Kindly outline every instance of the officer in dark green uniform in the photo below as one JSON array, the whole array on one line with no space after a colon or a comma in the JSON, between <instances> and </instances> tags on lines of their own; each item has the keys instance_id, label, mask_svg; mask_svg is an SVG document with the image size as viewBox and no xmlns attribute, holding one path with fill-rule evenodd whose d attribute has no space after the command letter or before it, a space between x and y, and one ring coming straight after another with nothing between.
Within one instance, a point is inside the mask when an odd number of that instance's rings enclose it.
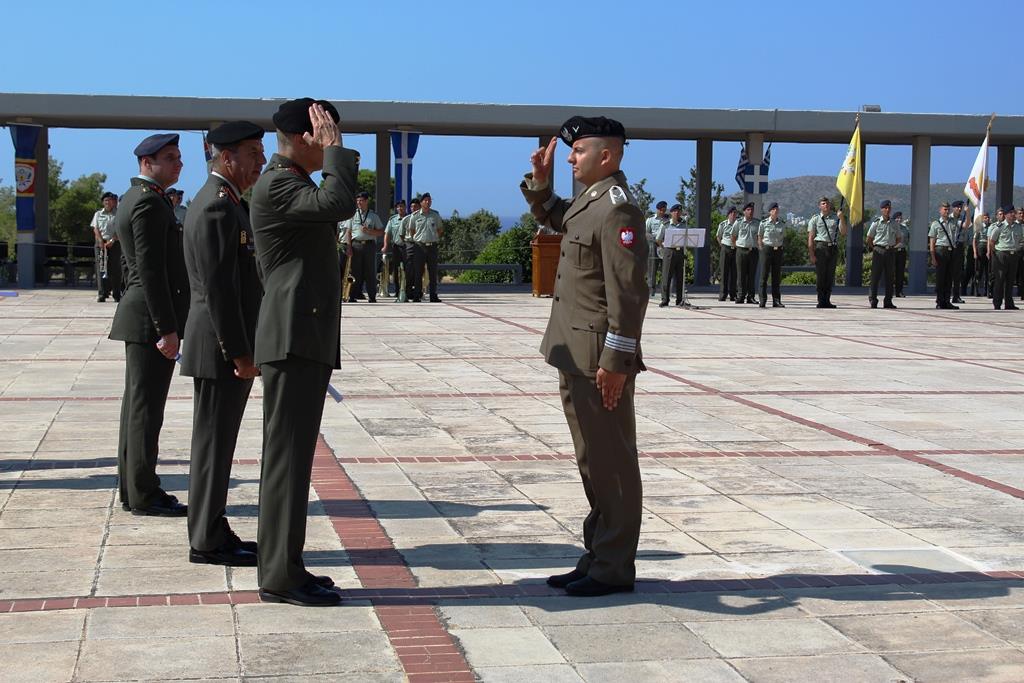
<instances>
[{"instance_id":1,"label":"officer in dark green uniform","mask_svg":"<svg viewBox=\"0 0 1024 683\"><path fill-rule=\"evenodd\" d=\"M161 489L156 467L165 404L188 312L189 284L181 249L181 233L164 190L177 182L182 166L177 134L158 134L145 138L134 151L139 163L139 175L131 179L131 188L124 193L116 218L116 228L126 266L126 288L114 316L109 339L125 342L126 352L125 386L121 407L118 453L119 495L123 508L137 515L184 516L187 508Z\"/></svg>"},{"instance_id":2,"label":"officer in dark green uniform","mask_svg":"<svg viewBox=\"0 0 1024 683\"><path fill-rule=\"evenodd\" d=\"M583 524L585 552L572 572L550 577L547 583L578 596L594 596L634 589L635 560L642 515L642 489L637 456L634 400L635 374L644 369L640 346L641 330L649 297L646 275L649 246L645 237L644 215L629 192L626 177L620 170L626 135L621 123L602 117L572 117L561 127L560 136L572 149L568 158L576 182L586 188L569 202L558 197L551 190L552 157L558 138L531 155L532 171L520 187L539 223L564 233L556 279L551 314L541 349L548 363L559 369L561 398L585 492L592 509Z\"/></svg>"},{"instance_id":3,"label":"officer in dark green uniform","mask_svg":"<svg viewBox=\"0 0 1024 683\"><path fill-rule=\"evenodd\" d=\"M284 102L273 116L279 149L253 188L251 218L264 289L256 334L255 361L260 368L264 387L264 436L260 488L258 536L258 579L263 600L307 606L339 605L341 595L323 587L325 583L305 570L302 556L312 464L328 385L333 369L340 367L340 311L341 277L336 248L336 225L355 214L357 165L354 151L342 148L338 111L328 102L306 98ZM319 187L309 176L322 168L323 181Z\"/></svg>"},{"instance_id":4,"label":"officer in dark green uniform","mask_svg":"<svg viewBox=\"0 0 1024 683\"><path fill-rule=\"evenodd\" d=\"M255 542L244 543L232 531L224 515L232 461L245 406L258 369L253 362L254 337L262 290L256 266L253 236L247 209L241 204L241 194L255 183L264 163L263 128L244 120L221 124L206 136L213 155L212 173L193 200L185 219L184 249L191 290L191 304L186 330L188 341L183 350L181 375L194 377L194 403L189 490L188 526L191 562L238 566L256 566Z\"/></svg>"}]
</instances>

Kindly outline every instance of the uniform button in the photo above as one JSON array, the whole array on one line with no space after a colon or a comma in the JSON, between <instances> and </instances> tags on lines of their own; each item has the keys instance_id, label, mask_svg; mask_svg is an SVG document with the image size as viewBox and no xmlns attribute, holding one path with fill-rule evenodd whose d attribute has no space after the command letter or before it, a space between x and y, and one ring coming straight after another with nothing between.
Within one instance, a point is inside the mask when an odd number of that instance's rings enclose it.
<instances>
[{"instance_id":1,"label":"uniform button","mask_svg":"<svg viewBox=\"0 0 1024 683\"><path fill-rule=\"evenodd\" d=\"M557 303L559 301L559 297L557 296L556 295L554 299Z\"/></svg>"},{"instance_id":2,"label":"uniform button","mask_svg":"<svg viewBox=\"0 0 1024 683\"><path fill-rule=\"evenodd\" d=\"M314 314L317 313L318 310L315 306L312 310L312 311Z\"/></svg>"},{"instance_id":3,"label":"uniform button","mask_svg":"<svg viewBox=\"0 0 1024 683\"><path fill-rule=\"evenodd\" d=\"M588 324L588 326L590 329L594 329L592 328L594 327L592 323Z\"/></svg>"},{"instance_id":4,"label":"uniform button","mask_svg":"<svg viewBox=\"0 0 1024 683\"><path fill-rule=\"evenodd\" d=\"M558 274L556 279L560 279L562 277L560 276L562 275Z\"/></svg>"},{"instance_id":5,"label":"uniform button","mask_svg":"<svg viewBox=\"0 0 1024 683\"><path fill-rule=\"evenodd\" d=\"M579 239L579 234L576 234L574 237L574 239Z\"/></svg>"}]
</instances>

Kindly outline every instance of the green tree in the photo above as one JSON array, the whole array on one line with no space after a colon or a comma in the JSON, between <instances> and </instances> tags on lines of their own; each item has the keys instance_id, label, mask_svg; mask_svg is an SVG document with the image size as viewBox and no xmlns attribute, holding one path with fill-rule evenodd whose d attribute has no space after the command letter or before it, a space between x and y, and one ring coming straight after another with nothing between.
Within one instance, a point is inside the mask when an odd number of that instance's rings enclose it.
<instances>
[{"instance_id":1,"label":"green tree","mask_svg":"<svg viewBox=\"0 0 1024 683\"><path fill-rule=\"evenodd\" d=\"M51 196L49 213L51 222L50 227L51 238L69 243L91 241L92 231L89 225L93 215L99 206L106 176L100 172L82 176L72 181L58 181L64 184L55 201Z\"/></svg>"},{"instance_id":2,"label":"green tree","mask_svg":"<svg viewBox=\"0 0 1024 683\"><path fill-rule=\"evenodd\" d=\"M369 208L377 213L381 220L386 222L390 212L390 208L394 206L393 198L395 195L395 183L393 178L390 179L390 191L388 197L388 206L378 210L375 204L376 200L376 171L367 169L360 169L358 173L357 182L358 187L357 191L366 191L369 195Z\"/></svg>"},{"instance_id":3,"label":"green tree","mask_svg":"<svg viewBox=\"0 0 1024 683\"><path fill-rule=\"evenodd\" d=\"M0 241L8 244L8 253L13 254L16 236L15 192L13 187L9 186L0 186Z\"/></svg>"},{"instance_id":4,"label":"green tree","mask_svg":"<svg viewBox=\"0 0 1024 683\"><path fill-rule=\"evenodd\" d=\"M641 210L645 216L650 212L650 208L654 201L654 197L651 193L647 191L645 187L647 179L643 178L638 182L630 184L629 188L630 192L636 201Z\"/></svg>"},{"instance_id":5,"label":"green tree","mask_svg":"<svg viewBox=\"0 0 1024 683\"><path fill-rule=\"evenodd\" d=\"M691 166L689 173L689 179L680 176L680 189L676 195L676 200L682 207L684 215L689 216L691 223L696 220L697 212L697 173L696 166ZM711 187L711 213L720 212L725 205L724 190L724 185L713 181ZM696 226L708 228L712 226ZM712 224L717 228L717 223Z\"/></svg>"},{"instance_id":6,"label":"green tree","mask_svg":"<svg viewBox=\"0 0 1024 683\"><path fill-rule=\"evenodd\" d=\"M484 248L474 262L481 264L504 264L517 263L522 266L524 281L530 281L532 273L532 249L530 244L536 234L538 226L534 217L529 213L524 213L516 224L490 241ZM469 283L499 283L512 281L512 274L506 271L469 271L459 275L459 281Z\"/></svg>"},{"instance_id":7,"label":"green tree","mask_svg":"<svg viewBox=\"0 0 1024 683\"><path fill-rule=\"evenodd\" d=\"M440 263L472 263L488 243L498 236L501 227L500 220L496 215L481 209L464 218L454 210L450 218L444 220L444 232L440 240L438 257Z\"/></svg>"}]
</instances>

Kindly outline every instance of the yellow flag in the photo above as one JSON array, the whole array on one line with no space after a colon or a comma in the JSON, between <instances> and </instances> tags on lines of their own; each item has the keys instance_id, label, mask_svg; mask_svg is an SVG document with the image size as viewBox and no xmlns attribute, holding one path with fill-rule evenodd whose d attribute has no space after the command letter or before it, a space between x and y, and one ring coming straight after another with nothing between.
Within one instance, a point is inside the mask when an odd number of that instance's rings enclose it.
<instances>
[{"instance_id":1,"label":"yellow flag","mask_svg":"<svg viewBox=\"0 0 1024 683\"><path fill-rule=\"evenodd\" d=\"M862 194L863 164L861 153L861 141L860 130L858 121L842 166L837 177L836 186L839 192L845 199L849 207L849 225L855 225L861 222L863 214L863 198Z\"/></svg>"}]
</instances>

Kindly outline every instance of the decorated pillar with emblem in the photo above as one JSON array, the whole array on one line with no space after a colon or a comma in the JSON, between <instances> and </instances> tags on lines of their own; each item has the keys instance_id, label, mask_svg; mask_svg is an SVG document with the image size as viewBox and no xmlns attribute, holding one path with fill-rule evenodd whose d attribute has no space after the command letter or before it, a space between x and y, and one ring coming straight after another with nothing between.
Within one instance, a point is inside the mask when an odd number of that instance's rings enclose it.
<instances>
[{"instance_id":1,"label":"decorated pillar with emblem","mask_svg":"<svg viewBox=\"0 0 1024 683\"><path fill-rule=\"evenodd\" d=\"M392 145L395 156L395 201L404 200L408 206L412 198L412 162L418 147L420 133L400 130L398 131L390 131Z\"/></svg>"},{"instance_id":2,"label":"decorated pillar with emblem","mask_svg":"<svg viewBox=\"0 0 1024 683\"><path fill-rule=\"evenodd\" d=\"M17 235L18 284L19 288L32 288L36 281L37 262L42 262L43 248L36 249L36 243L45 241L48 232L46 211L47 165L46 161L48 149L46 130L42 126L27 124L11 124L10 130L15 149L16 219ZM41 212L37 206L37 195L41 195ZM40 154L44 162L39 163ZM36 238L41 231L42 238Z\"/></svg>"}]
</instances>

